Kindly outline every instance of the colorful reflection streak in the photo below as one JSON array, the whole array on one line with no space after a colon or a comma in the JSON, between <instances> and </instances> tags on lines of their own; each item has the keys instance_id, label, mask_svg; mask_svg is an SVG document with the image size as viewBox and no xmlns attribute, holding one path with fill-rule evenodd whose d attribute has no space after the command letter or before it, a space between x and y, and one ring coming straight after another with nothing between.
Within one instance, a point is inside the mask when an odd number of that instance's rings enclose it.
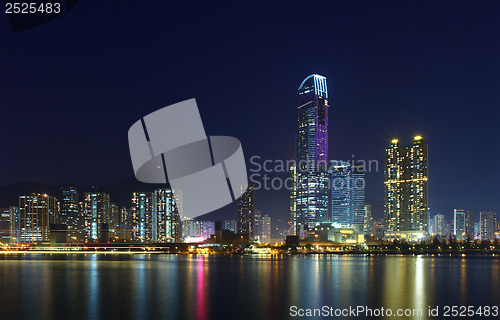
<instances>
[{"instance_id":1,"label":"colorful reflection streak","mask_svg":"<svg viewBox=\"0 0 500 320\"><path fill-rule=\"evenodd\" d=\"M470 305L479 306L499 304L500 259L496 257L360 256L317 255L305 256L260 255L250 256L196 255L140 255L2 254L0 258L0 312L2 319L266 319L292 319L289 312L292 305L302 308L320 308L327 305L336 308L363 306L371 308L422 308L426 319L428 306Z\"/></svg>"}]
</instances>

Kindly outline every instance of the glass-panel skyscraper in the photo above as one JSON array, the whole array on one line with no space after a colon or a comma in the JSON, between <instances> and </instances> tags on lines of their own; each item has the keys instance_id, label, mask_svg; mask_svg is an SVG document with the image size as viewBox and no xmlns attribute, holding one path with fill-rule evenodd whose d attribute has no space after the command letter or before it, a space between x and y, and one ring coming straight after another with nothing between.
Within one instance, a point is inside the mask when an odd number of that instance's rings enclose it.
<instances>
[{"instance_id":1,"label":"glass-panel skyscraper","mask_svg":"<svg viewBox=\"0 0 500 320\"><path fill-rule=\"evenodd\" d=\"M339 161L332 161L332 165L329 170L330 180L330 211L331 221L343 227L356 227L361 228L365 222L365 170L363 165L352 165L351 162Z\"/></svg>"},{"instance_id":2,"label":"glass-panel skyscraper","mask_svg":"<svg viewBox=\"0 0 500 320\"><path fill-rule=\"evenodd\" d=\"M457 240L461 241L466 239L466 218L465 211L462 209L454 209L454 228L453 232L456 237L456 241Z\"/></svg>"},{"instance_id":3,"label":"glass-panel skyscraper","mask_svg":"<svg viewBox=\"0 0 500 320\"><path fill-rule=\"evenodd\" d=\"M295 199L296 203L295 210L297 229L306 230L310 229L318 222L328 221L328 175L327 171L328 163L328 94L326 78L317 74L313 74L304 79L298 89L298 130L296 138L296 190Z\"/></svg>"}]
</instances>

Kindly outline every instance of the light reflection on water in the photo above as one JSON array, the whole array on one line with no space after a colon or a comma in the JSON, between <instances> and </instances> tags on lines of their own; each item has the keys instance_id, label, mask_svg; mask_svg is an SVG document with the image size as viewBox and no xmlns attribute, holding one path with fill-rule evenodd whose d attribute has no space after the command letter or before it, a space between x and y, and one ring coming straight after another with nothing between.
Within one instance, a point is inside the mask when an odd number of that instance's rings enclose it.
<instances>
[{"instance_id":1,"label":"light reflection on water","mask_svg":"<svg viewBox=\"0 0 500 320\"><path fill-rule=\"evenodd\" d=\"M209 319L288 319L291 304L303 308L320 308L325 305L340 308L363 306L374 308L421 308L426 316L428 306L463 305L498 305L500 300L500 259L487 257L366 256L334 255L290 256L261 255L257 256L151 255L12 254L0 254L0 319Z\"/></svg>"}]
</instances>

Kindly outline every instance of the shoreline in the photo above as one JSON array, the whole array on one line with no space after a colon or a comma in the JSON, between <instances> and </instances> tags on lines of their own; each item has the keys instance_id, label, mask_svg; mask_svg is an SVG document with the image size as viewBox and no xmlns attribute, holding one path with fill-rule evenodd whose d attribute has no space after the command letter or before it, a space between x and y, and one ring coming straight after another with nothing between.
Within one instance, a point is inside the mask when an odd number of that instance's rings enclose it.
<instances>
[{"instance_id":1,"label":"shoreline","mask_svg":"<svg viewBox=\"0 0 500 320\"><path fill-rule=\"evenodd\" d=\"M500 258L500 252L426 252L422 253L406 252L336 252L318 252L296 253L279 252L275 253L252 253L212 252L208 253L198 252L174 252L152 251L114 251L92 250L7 250L0 250L0 255L35 254L46 254L50 255L57 254L62 254L66 255L71 254L82 255L80 254L115 255L119 255L152 254L157 255L161 254L166 255L192 255L215 256L270 256L299 256L322 255L342 255L365 256L369 257L374 256L415 256L438 257L475 257L479 256L484 257Z\"/></svg>"}]
</instances>

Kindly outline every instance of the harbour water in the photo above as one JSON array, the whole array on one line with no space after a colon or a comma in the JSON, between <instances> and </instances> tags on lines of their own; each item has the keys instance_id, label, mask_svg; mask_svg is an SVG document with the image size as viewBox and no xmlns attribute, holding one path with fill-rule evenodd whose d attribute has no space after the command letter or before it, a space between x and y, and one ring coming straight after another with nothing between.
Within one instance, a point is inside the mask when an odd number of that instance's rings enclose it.
<instances>
[{"instance_id":1,"label":"harbour water","mask_svg":"<svg viewBox=\"0 0 500 320\"><path fill-rule=\"evenodd\" d=\"M292 310L320 309L324 306L339 309L362 307L392 309L423 309L422 316L405 318L409 319L454 318L443 316L445 306L500 306L500 258L488 256L469 256L465 257L433 256L297 255L179 255L145 254L120 255L110 254L7 254L0 254L0 319L265 319L287 319L336 318L318 315L311 317L294 316ZM429 317L428 308L440 308L438 317ZM358 314L358 318L377 318ZM355 318L348 316L341 319Z\"/></svg>"}]
</instances>

